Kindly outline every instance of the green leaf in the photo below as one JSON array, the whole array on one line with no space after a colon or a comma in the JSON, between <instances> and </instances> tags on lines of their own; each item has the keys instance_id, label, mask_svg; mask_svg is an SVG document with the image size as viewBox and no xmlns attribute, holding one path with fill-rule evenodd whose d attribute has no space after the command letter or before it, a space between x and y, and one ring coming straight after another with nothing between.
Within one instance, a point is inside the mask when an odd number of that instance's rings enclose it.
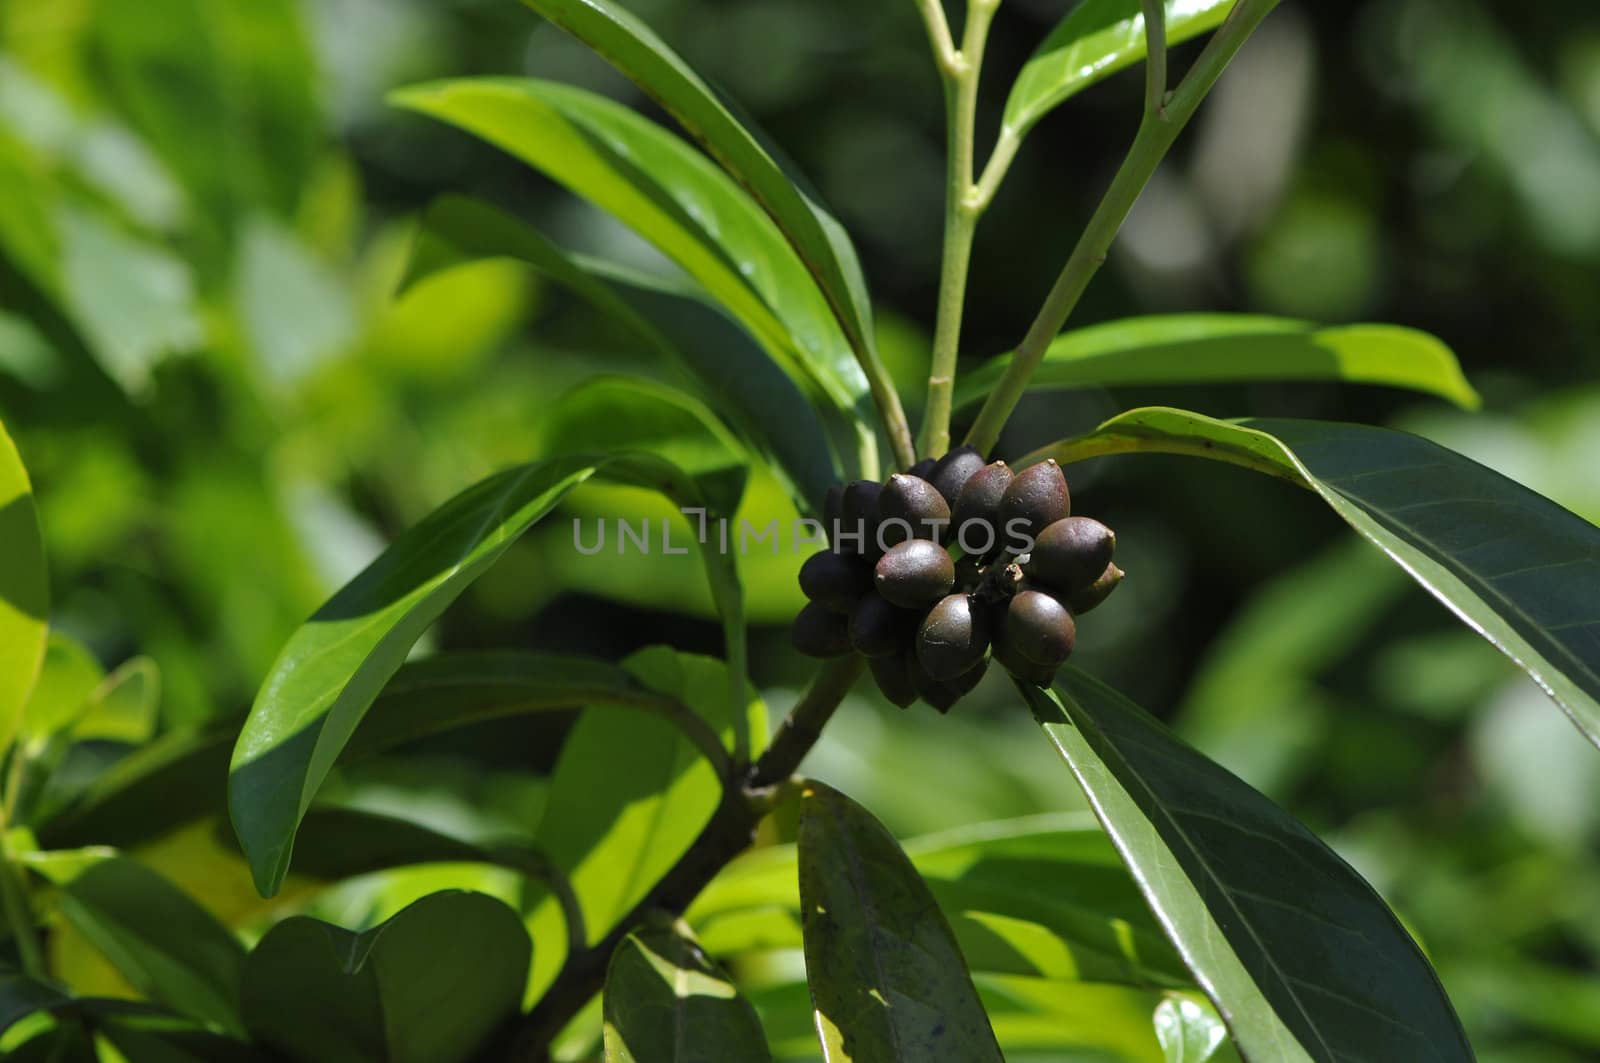
<instances>
[{"instance_id":1,"label":"green leaf","mask_svg":"<svg viewBox=\"0 0 1600 1063\"><path fill-rule=\"evenodd\" d=\"M457 596L573 487L598 474L663 491L685 506L703 503L692 483L670 465L647 455L568 456L505 470L466 490L399 538L383 555L336 595L291 637L263 686L241 732L229 771L229 808L258 887L265 896L274 893L287 872L295 827L332 765L388 679L397 671L415 642ZM743 627L737 580L730 556L708 551L703 556L722 611L735 683L743 684Z\"/></svg>"},{"instance_id":2,"label":"green leaf","mask_svg":"<svg viewBox=\"0 0 1600 1063\"><path fill-rule=\"evenodd\" d=\"M45 656L48 632L49 594L43 544L30 482L15 445L0 423L0 756L8 749L21 724L22 714L39 676Z\"/></svg>"},{"instance_id":3,"label":"green leaf","mask_svg":"<svg viewBox=\"0 0 1600 1063\"><path fill-rule=\"evenodd\" d=\"M74 724L73 737L79 740L101 739L136 745L149 741L155 731L160 697L160 672L155 660L139 655L124 662L102 681L89 696L82 715Z\"/></svg>"},{"instance_id":4,"label":"green leaf","mask_svg":"<svg viewBox=\"0 0 1600 1063\"><path fill-rule=\"evenodd\" d=\"M979 975L974 979L997 1039L1010 1060L1098 1063L1165 1063L1150 1021L1161 998L1158 993L1121 986L1034 978ZM746 992L760 1013L775 1055L781 1059L817 1059L817 1037L810 999L803 984L751 986Z\"/></svg>"},{"instance_id":5,"label":"green leaf","mask_svg":"<svg viewBox=\"0 0 1600 1063\"><path fill-rule=\"evenodd\" d=\"M664 384L628 377L594 377L581 383L558 398L544 424L544 445L547 453L648 452L665 459L696 480L706 498L720 512L733 515L740 506L748 475L749 460L740 444L700 401Z\"/></svg>"},{"instance_id":6,"label":"green leaf","mask_svg":"<svg viewBox=\"0 0 1600 1063\"><path fill-rule=\"evenodd\" d=\"M1436 976L1411 937L1368 883L1304 826L1225 770L1180 742L1156 721L1106 686L1074 670L1066 670L1052 693L1019 683L1043 729L1061 753L1193 974L1226 1020L1245 1057L1280 1062L1309 1059L1329 1063L1353 1059L1472 1060L1472 1051Z\"/></svg>"},{"instance_id":7,"label":"green leaf","mask_svg":"<svg viewBox=\"0 0 1600 1063\"><path fill-rule=\"evenodd\" d=\"M481 845L461 840L406 820L353 808L314 806L306 815L297 834L295 875L330 883L373 872L432 863L478 863L502 867L536 877L549 875L548 862L536 851L523 845ZM232 839L220 838L224 846Z\"/></svg>"},{"instance_id":8,"label":"green leaf","mask_svg":"<svg viewBox=\"0 0 1600 1063\"><path fill-rule=\"evenodd\" d=\"M1393 386L1436 395L1472 410L1482 401L1463 376L1455 356L1442 342L1424 332L1397 326L1366 324L1325 327L1292 319L1230 314L1147 315L1066 332L1051 343L1029 386L1037 389L1153 384L1189 384L1261 380L1330 380ZM981 401L1001 378L1012 358L1009 354L989 361L959 382L957 407Z\"/></svg>"},{"instance_id":9,"label":"green leaf","mask_svg":"<svg viewBox=\"0 0 1600 1063\"><path fill-rule=\"evenodd\" d=\"M1186 984L1190 979L1104 833L1084 814L1036 816L962 829L907 842L904 849L948 919L972 970L1147 986ZM801 946L795 846L773 846L750 852L729 865L697 899L687 915L708 948L720 955Z\"/></svg>"},{"instance_id":10,"label":"green leaf","mask_svg":"<svg viewBox=\"0 0 1600 1063\"><path fill-rule=\"evenodd\" d=\"M197 349L206 340L193 275L187 263L161 245L133 238L92 214L65 207L57 212L56 223L61 243L60 297L105 372L131 395L145 393L153 367L163 358Z\"/></svg>"},{"instance_id":11,"label":"green leaf","mask_svg":"<svg viewBox=\"0 0 1600 1063\"><path fill-rule=\"evenodd\" d=\"M68 1004L71 999L68 995L55 987L31 978L17 971L0 967L0 1037L20 1020L40 1011L53 1011Z\"/></svg>"},{"instance_id":12,"label":"green leaf","mask_svg":"<svg viewBox=\"0 0 1600 1063\"><path fill-rule=\"evenodd\" d=\"M1082 0L1062 19L1032 55L1017 78L1008 97L1003 116L1002 137L1019 142L1041 118L1081 90L1144 59L1147 49L1139 0ZM1165 0L1166 37L1169 45L1190 39L1219 25L1233 5L1233 0Z\"/></svg>"},{"instance_id":13,"label":"green leaf","mask_svg":"<svg viewBox=\"0 0 1600 1063\"><path fill-rule=\"evenodd\" d=\"M1112 419L1090 434L1052 446L1024 460L1055 457L1064 463L1102 454L1144 451L1193 455L1233 463L1308 487L1438 600L1525 671L1549 694L1591 741L1600 744L1600 529L1534 492L1462 456L1419 437L1375 427L1327 422L1258 419L1229 423L1178 410L1147 407Z\"/></svg>"},{"instance_id":14,"label":"green leaf","mask_svg":"<svg viewBox=\"0 0 1600 1063\"><path fill-rule=\"evenodd\" d=\"M474 200L443 196L425 212L409 269L407 284L482 257L509 257L525 263L572 291L637 337L647 348L687 375L730 429L783 476L796 500L818 513L828 486L876 466L875 443L870 435L841 433L840 449L850 460L842 476L827 443L831 431L808 395L815 384L790 363L777 362L743 329L705 301L704 292L621 270L593 259L569 254L522 221ZM832 425L841 419L833 402L823 402ZM783 418L760 417L759 410L785 409Z\"/></svg>"},{"instance_id":15,"label":"green leaf","mask_svg":"<svg viewBox=\"0 0 1600 1063\"><path fill-rule=\"evenodd\" d=\"M669 696L661 696L636 681L627 670L611 662L575 656L521 651L465 651L441 654L405 663L385 686L341 754L341 760L366 756L443 731L487 720L533 712L567 710L591 706L613 706L655 713L682 722L679 714L688 711Z\"/></svg>"},{"instance_id":16,"label":"green leaf","mask_svg":"<svg viewBox=\"0 0 1600 1063\"><path fill-rule=\"evenodd\" d=\"M660 103L738 182L774 220L818 284L854 349L868 353L874 349L870 305L861 268L846 231L814 198L798 187L752 132L739 122L704 81L646 25L613 0L524 0L534 10L583 41Z\"/></svg>"},{"instance_id":17,"label":"green leaf","mask_svg":"<svg viewBox=\"0 0 1600 1063\"><path fill-rule=\"evenodd\" d=\"M31 746L38 746L52 737L69 731L82 717L93 695L104 679L103 669L91 652L78 641L60 632L51 632L48 637L43 664L22 721L22 733Z\"/></svg>"},{"instance_id":18,"label":"green leaf","mask_svg":"<svg viewBox=\"0 0 1600 1063\"><path fill-rule=\"evenodd\" d=\"M445 196L431 205L425 215L408 274L408 283L483 256L515 258L568 288L634 334L645 346L688 375L725 423L787 480L793 495L818 513L827 488L841 479L826 439L837 434L850 470L876 469L875 439L855 423L853 408L846 417L854 428L841 430L838 406L825 398L820 410L808 396L816 385L791 363L774 360L744 329L705 301L704 291L631 272L589 257L571 255L517 219L473 200ZM780 408L790 412L785 418L760 417L755 411Z\"/></svg>"},{"instance_id":19,"label":"green leaf","mask_svg":"<svg viewBox=\"0 0 1600 1063\"><path fill-rule=\"evenodd\" d=\"M1158 1005L1154 1015L1154 1027L1167 1063L1206 1063L1216 1057L1227 1042L1227 1030L1221 1019L1204 999L1175 993L1169 995Z\"/></svg>"},{"instance_id":20,"label":"green leaf","mask_svg":"<svg viewBox=\"0 0 1600 1063\"><path fill-rule=\"evenodd\" d=\"M866 379L819 290L772 220L731 180L687 142L619 104L584 90L539 80L498 78L449 81L406 88L393 97L401 105L458 126L504 149L624 222L683 268L777 357L789 360L842 410L853 409L867 391Z\"/></svg>"},{"instance_id":21,"label":"green leaf","mask_svg":"<svg viewBox=\"0 0 1600 1063\"><path fill-rule=\"evenodd\" d=\"M715 965L684 928L665 921L631 932L612 954L604 990L604 1038L607 1063L761 1063L771 1058L760 1023L750 1004L741 997L729 976Z\"/></svg>"},{"instance_id":22,"label":"green leaf","mask_svg":"<svg viewBox=\"0 0 1600 1063\"><path fill-rule=\"evenodd\" d=\"M264 0L248 4L218 4L203 0L153 0L136 8L111 4L90 19L97 69L124 110L206 208L217 228L247 214L250 206L265 205L286 216L296 207L321 147L321 127L315 101L315 57L301 21L301 7L290 0Z\"/></svg>"},{"instance_id":23,"label":"green leaf","mask_svg":"<svg viewBox=\"0 0 1600 1063\"><path fill-rule=\"evenodd\" d=\"M450 891L424 897L379 926L359 934L306 917L293 917L272 928L245 960L241 1006L251 1035L294 1060L316 1063L456 1063L469 1058L517 1008L532 946L515 912L499 900L480 894Z\"/></svg>"},{"instance_id":24,"label":"green leaf","mask_svg":"<svg viewBox=\"0 0 1600 1063\"><path fill-rule=\"evenodd\" d=\"M158 874L125 857L112 857L89 864L62 886L61 907L64 915L139 991L183 1014L233 1030L242 1029L236 1002L244 950L231 933L208 912Z\"/></svg>"},{"instance_id":25,"label":"green leaf","mask_svg":"<svg viewBox=\"0 0 1600 1063\"><path fill-rule=\"evenodd\" d=\"M91 845L108 845L128 850L172 829L214 812L223 805L229 752L238 733L241 721L230 717L202 729L188 729L169 732L114 763L63 808L51 814L35 828L41 845L48 849L70 849Z\"/></svg>"},{"instance_id":26,"label":"green leaf","mask_svg":"<svg viewBox=\"0 0 1600 1063\"><path fill-rule=\"evenodd\" d=\"M870 814L836 792L811 782L802 795L798 833L799 874L807 974L825 1058L867 1063L1001 1060L1000 1050L952 933L928 889L893 837Z\"/></svg>"},{"instance_id":27,"label":"green leaf","mask_svg":"<svg viewBox=\"0 0 1600 1063\"><path fill-rule=\"evenodd\" d=\"M593 946L621 923L691 845L722 800L723 788L718 770L684 731L653 718L625 719L613 712L586 711L568 736L551 779L548 802L536 835L536 845L570 881L577 909L563 914L560 896L544 895L531 906L530 926L541 947L530 983L530 1000L543 993L562 964L563 954L543 947L545 941L572 939ZM758 700L731 705L725 669L719 663L663 648L643 651L628 660L628 669L651 688L685 699L726 743L740 725L765 735L764 713ZM565 939L558 931L565 922Z\"/></svg>"}]
</instances>

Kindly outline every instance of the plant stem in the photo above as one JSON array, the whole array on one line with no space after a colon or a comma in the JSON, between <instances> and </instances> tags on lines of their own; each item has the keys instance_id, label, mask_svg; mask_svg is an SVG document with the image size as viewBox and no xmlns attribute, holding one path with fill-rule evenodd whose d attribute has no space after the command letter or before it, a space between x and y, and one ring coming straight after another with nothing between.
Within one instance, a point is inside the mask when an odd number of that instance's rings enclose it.
<instances>
[{"instance_id":1,"label":"plant stem","mask_svg":"<svg viewBox=\"0 0 1600 1063\"><path fill-rule=\"evenodd\" d=\"M988 200L980 200L974 182L974 146L977 103L985 43L999 0L969 0L961 48L948 65L941 63L945 91L947 126L947 165L946 202L940 283L926 406L918 448L924 456L940 456L949 448L949 428L961 326L972 246L979 217Z\"/></svg>"},{"instance_id":2,"label":"plant stem","mask_svg":"<svg viewBox=\"0 0 1600 1063\"><path fill-rule=\"evenodd\" d=\"M748 786L754 790L782 783L793 773L820 736L823 728L862 672L865 663L854 654L829 663L819 670L803 697L791 708L769 745L750 772Z\"/></svg>"},{"instance_id":3,"label":"plant stem","mask_svg":"<svg viewBox=\"0 0 1600 1063\"><path fill-rule=\"evenodd\" d=\"M25 877L14 862L5 835L10 819L0 818L0 908L17 944L23 972L31 978L42 979L47 977L47 969L41 944L32 917L26 894ZM13 770L18 766L14 761Z\"/></svg>"},{"instance_id":4,"label":"plant stem","mask_svg":"<svg viewBox=\"0 0 1600 1063\"><path fill-rule=\"evenodd\" d=\"M1153 69L1148 73L1145 111L1134 142L1023 340L1019 344L1004 375L985 402L965 441L985 452L992 448L1051 342L1070 315L1107 254L1109 247L1145 185L1201 102L1247 38L1275 6L1279 0L1239 0L1174 92L1167 94L1154 88L1165 83L1164 30L1159 19L1146 20ZM1146 11L1155 5L1145 0Z\"/></svg>"},{"instance_id":5,"label":"plant stem","mask_svg":"<svg viewBox=\"0 0 1600 1063\"><path fill-rule=\"evenodd\" d=\"M784 784L820 736L821 731L862 671L862 660L853 656L825 664L784 720L766 752L753 767L744 786L726 786L719 806L696 840L647 895L596 944L569 953L556 979L530 1013L519 1017L507 1029L488 1058L531 1063L548 1059L550 1043L602 987L611 955L623 938L652 912L664 911L678 917L723 868L750 845L756 828L771 803L765 791Z\"/></svg>"},{"instance_id":6,"label":"plant stem","mask_svg":"<svg viewBox=\"0 0 1600 1063\"><path fill-rule=\"evenodd\" d=\"M953 76L958 59L947 20L940 0L918 0L918 8L925 24L936 63L942 75L948 78Z\"/></svg>"}]
</instances>

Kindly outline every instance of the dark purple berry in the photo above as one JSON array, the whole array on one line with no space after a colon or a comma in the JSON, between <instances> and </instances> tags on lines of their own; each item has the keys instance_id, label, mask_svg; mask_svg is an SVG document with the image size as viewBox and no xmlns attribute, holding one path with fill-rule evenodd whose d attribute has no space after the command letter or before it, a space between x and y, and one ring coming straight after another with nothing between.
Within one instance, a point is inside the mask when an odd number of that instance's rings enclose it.
<instances>
[{"instance_id":1,"label":"dark purple berry","mask_svg":"<svg viewBox=\"0 0 1600 1063\"><path fill-rule=\"evenodd\" d=\"M917 632L916 647L918 660L924 670L935 680L946 681L962 675L982 661L988 646L991 625L985 611L975 603L970 595L958 593L945 596L928 613Z\"/></svg>"},{"instance_id":2,"label":"dark purple berry","mask_svg":"<svg viewBox=\"0 0 1600 1063\"><path fill-rule=\"evenodd\" d=\"M879 593L892 604L909 609L925 608L950 592L955 582L955 565L947 551L936 544L925 540L909 540L894 547L878 560L874 572L874 583Z\"/></svg>"},{"instance_id":3,"label":"dark purple berry","mask_svg":"<svg viewBox=\"0 0 1600 1063\"><path fill-rule=\"evenodd\" d=\"M1038 534L1027 568L1029 576L1055 590L1068 594L1087 587L1104 572L1113 559L1116 535L1106 526L1093 518L1077 516L1054 522Z\"/></svg>"},{"instance_id":4,"label":"dark purple berry","mask_svg":"<svg viewBox=\"0 0 1600 1063\"><path fill-rule=\"evenodd\" d=\"M805 655L818 658L829 658L843 656L851 652L847 619L844 615L830 611L815 602L810 602L799 612L791 628L791 640L795 649Z\"/></svg>"},{"instance_id":5,"label":"dark purple berry","mask_svg":"<svg viewBox=\"0 0 1600 1063\"><path fill-rule=\"evenodd\" d=\"M836 613L848 613L858 598L872 590L872 568L857 555L848 555L826 550L812 555L802 566L799 573L799 584L807 598Z\"/></svg>"}]
</instances>

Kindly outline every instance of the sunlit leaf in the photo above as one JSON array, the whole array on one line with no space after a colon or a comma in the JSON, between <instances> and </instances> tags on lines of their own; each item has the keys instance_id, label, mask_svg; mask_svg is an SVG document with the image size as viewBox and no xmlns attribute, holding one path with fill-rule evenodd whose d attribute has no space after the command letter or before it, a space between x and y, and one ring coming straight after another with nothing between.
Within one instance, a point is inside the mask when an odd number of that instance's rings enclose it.
<instances>
[{"instance_id":1,"label":"sunlit leaf","mask_svg":"<svg viewBox=\"0 0 1600 1063\"><path fill-rule=\"evenodd\" d=\"M244 948L213 916L159 875L128 858L115 856L88 863L62 887L61 907L64 915L131 983L152 998L186 1015L231 1029L241 1029L236 999Z\"/></svg>"},{"instance_id":2,"label":"sunlit leaf","mask_svg":"<svg viewBox=\"0 0 1600 1063\"><path fill-rule=\"evenodd\" d=\"M1187 971L1169 945L1105 834L1082 813L1031 817L961 829L907 842L903 848L946 915L970 967L978 971L1142 985L1187 983ZM706 946L721 955L801 946L795 846L772 846L747 853L731 864L703 891L687 914Z\"/></svg>"},{"instance_id":3,"label":"sunlit leaf","mask_svg":"<svg viewBox=\"0 0 1600 1063\"><path fill-rule=\"evenodd\" d=\"M546 893L533 906L529 921L537 941L546 942L562 927L588 945L596 944L640 902L692 843L721 802L723 786L716 766L684 731L652 718L626 719L614 712L586 711L565 741L551 781L548 802L536 835L537 846L569 879L574 897ZM652 689L685 699L716 735L729 742L735 727L765 722L758 699L731 705L725 668L720 663L663 648L643 651L628 660L627 668ZM565 957L541 947L530 982L529 998L536 998L551 982ZM581 918L581 929L569 924Z\"/></svg>"},{"instance_id":4,"label":"sunlit leaf","mask_svg":"<svg viewBox=\"0 0 1600 1063\"><path fill-rule=\"evenodd\" d=\"M1464 457L1417 436L1369 426L1326 422L1254 419L1231 424L1179 410L1148 408L1126 413L1089 434L1045 449L1032 457L1054 456L1063 463L1097 455L1137 451L1187 454L1233 463L1308 487L1444 605L1523 669L1552 697L1590 740L1600 745L1600 530L1542 496Z\"/></svg>"},{"instance_id":5,"label":"sunlit leaf","mask_svg":"<svg viewBox=\"0 0 1600 1063\"><path fill-rule=\"evenodd\" d=\"M138 745L150 739L156 727L160 696L160 671L154 660L142 656L132 658L120 665L89 694L82 716L74 724L73 737L80 740L99 739Z\"/></svg>"},{"instance_id":6,"label":"sunlit leaf","mask_svg":"<svg viewBox=\"0 0 1600 1063\"><path fill-rule=\"evenodd\" d=\"M317 67L299 6L289 0L267 0L246 4L219 4L203 0L152 0L135 8L112 4L91 18L97 62L114 99L209 212L213 226L221 227L245 216L248 206L265 205L285 215L292 210L311 170L321 141L313 79L306 75Z\"/></svg>"},{"instance_id":7,"label":"sunlit leaf","mask_svg":"<svg viewBox=\"0 0 1600 1063\"><path fill-rule=\"evenodd\" d=\"M374 929L358 934L306 917L293 917L270 930L245 961L241 996L244 1018L253 1036L293 1060L314 1063L332 1059L378 1063L458 1063L469 1058L517 1007L532 947L515 912L498 900L479 894L450 891L427 896Z\"/></svg>"},{"instance_id":8,"label":"sunlit leaf","mask_svg":"<svg viewBox=\"0 0 1600 1063\"><path fill-rule=\"evenodd\" d=\"M60 297L106 373L130 394L144 392L154 366L165 357L194 350L205 340L193 275L188 265L164 247L128 236L92 214L65 208L55 216L61 242Z\"/></svg>"},{"instance_id":9,"label":"sunlit leaf","mask_svg":"<svg viewBox=\"0 0 1600 1063\"><path fill-rule=\"evenodd\" d=\"M450 123L498 145L624 222L683 268L774 354L789 359L842 409L852 409L866 391L866 381L821 293L772 220L728 177L687 142L623 106L584 90L532 79L472 79L411 87L395 95L399 104Z\"/></svg>"},{"instance_id":10,"label":"sunlit leaf","mask_svg":"<svg viewBox=\"0 0 1600 1063\"><path fill-rule=\"evenodd\" d=\"M0 424L0 753L8 748L16 733L45 658L48 627L49 596L43 544L30 481L16 448L4 427Z\"/></svg>"},{"instance_id":11,"label":"sunlit leaf","mask_svg":"<svg viewBox=\"0 0 1600 1063\"><path fill-rule=\"evenodd\" d=\"M705 294L687 285L675 285L567 252L518 219L476 201L445 196L431 205L424 216L408 274L409 284L483 257L509 257L526 263L571 291L636 336L645 350L658 354L690 377L716 414L791 485L797 501L819 513L825 489L842 479L826 440L836 434L850 476L876 467L875 444L869 433L843 426L835 404L822 399L820 409L808 395L815 383L788 363L777 362L741 327L705 302ZM759 410L785 409L783 418L760 417Z\"/></svg>"},{"instance_id":12,"label":"sunlit leaf","mask_svg":"<svg viewBox=\"0 0 1600 1063\"><path fill-rule=\"evenodd\" d=\"M1041 118L1081 90L1145 58L1146 40L1139 0L1083 0L1072 7L1032 55L1014 83L1006 103L1003 121L1006 135L1020 140ZM1234 0L1165 0L1165 27L1169 44L1192 38L1222 23Z\"/></svg>"},{"instance_id":13,"label":"sunlit leaf","mask_svg":"<svg viewBox=\"0 0 1600 1063\"><path fill-rule=\"evenodd\" d=\"M861 268L846 231L813 197L795 183L752 132L737 119L703 80L643 22L613 0L524 0L532 8L586 43L667 109L769 213L818 282L841 325L857 349L871 351L873 342L870 305Z\"/></svg>"},{"instance_id":14,"label":"sunlit leaf","mask_svg":"<svg viewBox=\"0 0 1600 1063\"><path fill-rule=\"evenodd\" d=\"M594 377L563 394L553 406L543 427L546 453L626 451L655 453L697 480L707 500L720 512L732 514L738 510L746 482L748 459L741 445L701 402L666 385L631 377Z\"/></svg>"},{"instance_id":15,"label":"sunlit leaf","mask_svg":"<svg viewBox=\"0 0 1600 1063\"><path fill-rule=\"evenodd\" d=\"M727 974L716 966L684 929L665 922L631 932L616 949L609 965L604 992L606 1063L760 1063L771 1058L757 1017Z\"/></svg>"},{"instance_id":16,"label":"sunlit leaf","mask_svg":"<svg viewBox=\"0 0 1600 1063\"><path fill-rule=\"evenodd\" d=\"M1227 314L1149 315L1066 332L1051 343L1029 386L1035 388L1213 383L1264 380L1327 380L1392 386L1434 394L1471 410L1481 403L1449 348L1426 333L1396 326L1367 324L1324 327L1291 319ZM959 381L957 407L981 401L999 380L1012 360L1009 355L991 360Z\"/></svg>"},{"instance_id":17,"label":"sunlit leaf","mask_svg":"<svg viewBox=\"0 0 1600 1063\"><path fill-rule=\"evenodd\" d=\"M1170 994L1158 1005L1154 1015L1154 1027L1167 1063L1205 1063L1216 1058L1227 1041L1227 1028L1206 1000L1184 994Z\"/></svg>"},{"instance_id":18,"label":"sunlit leaf","mask_svg":"<svg viewBox=\"0 0 1600 1063\"><path fill-rule=\"evenodd\" d=\"M930 892L894 838L869 814L836 792L811 782L802 796L798 839L799 873L807 974L825 1059L874 1063L972 1063L1003 1058L952 932Z\"/></svg>"},{"instance_id":19,"label":"sunlit leaf","mask_svg":"<svg viewBox=\"0 0 1600 1063\"><path fill-rule=\"evenodd\" d=\"M1276 1061L1374 1059L1467 1060L1474 1058L1449 1001L1418 946L1371 887L1307 828L1225 770L1181 743L1152 718L1107 687L1075 670L1067 670L1052 693L1019 683L1045 732L1066 761L1194 976L1221 1012L1245 1056Z\"/></svg>"},{"instance_id":20,"label":"sunlit leaf","mask_svg":"<svg viewBox=\"0 0 1600 1063\"><path fill-rule=\"evenodd\" d=\"M414 643L456 597L572 488L599 473L665 491L685 505L699 504L698 492L680 471L653 457L615 455L602 457L568 456L503 471L467 490L401 536L381 557L336 595L292 637L263 686L237 743L230 771L229 808L260 890L270 896L287 872L294 829L332 765L388 679L398 670ZM709 552L704 555L712 582L721 600L735 674L742 677L743 630L736 577L729 557Z\"/></svg>"}]
</instances>

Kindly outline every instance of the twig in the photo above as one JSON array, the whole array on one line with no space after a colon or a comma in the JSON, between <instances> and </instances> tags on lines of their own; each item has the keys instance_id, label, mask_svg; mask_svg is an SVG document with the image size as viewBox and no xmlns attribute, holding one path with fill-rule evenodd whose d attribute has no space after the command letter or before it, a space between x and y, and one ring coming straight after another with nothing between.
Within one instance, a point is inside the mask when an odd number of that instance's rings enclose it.
<instances>
[{"instance_id":1,"label":"twig","mask_svg":"<svg viewBox=\"0 0 1600 1063\"><path fill-rule=\"evenodd\" d=\"M1240 0L1177 87L1152 107L1148 95L1146 110L1132 146L1024 338L1019 344L1003 377L986 400L965 441L985 452L992 448L1050 344L1072 312L1106 255L1125 218L1162 159L1237 51L1279 0ZM1165 83L1164 31L1160 19L1149 19L1146 26L1147 41L1160 55L1147 79L1147 94L1159 78Z\"/></svg>"},{"instance_id":2,"label":"twig","mask_svg":"<svg viewBox=\"0 0 1600 1063\"><path fill-rule=\"evenodd\" d=\"M532 1063L547 1060L551 1042L602 987L611 955L626 934L657 910L680 916L717 873L751 844L758 823L770 806L769 789L783 785L818 739L822 729L862 671L861 661L854 656L825 664L783 722L768 749L752 769L746 786L726 786L717 810L692 845L644 898L596 944L569 952L558 975L532 1011L511 1023L486 1058Z\"/></svg>"}]
</instances>

